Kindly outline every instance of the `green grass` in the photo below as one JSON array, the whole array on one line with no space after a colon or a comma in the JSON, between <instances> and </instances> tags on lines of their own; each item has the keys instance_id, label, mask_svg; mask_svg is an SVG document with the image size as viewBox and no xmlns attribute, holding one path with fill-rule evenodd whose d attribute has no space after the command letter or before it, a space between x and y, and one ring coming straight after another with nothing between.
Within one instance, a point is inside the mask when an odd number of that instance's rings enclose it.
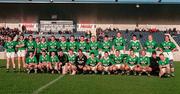
<instances>
[{"instance_id":1,"label":"green grass","mask_svg":"<svg viewBox=\"0 0 180 94\"><path fill-rule=\"evenodd\" d=\"M146 77L148 76L140 76L142 77L136 76L131 76L111 75L79 75L73 76L67 75L57 81L48 87L42 90L39 94L98 94L120 94L118 93L125 94L180 94L180 62L175 62L176 73L175 71L176 76L173 78L159 78L156 76ZM55 79L59 77L59 74L29 74L31 75L24 73L16 73L12 72L6 73L5 66L5 61L0 60L0 94L31 94L36 90L46 84Z\"/></svg>"}]
</instances>

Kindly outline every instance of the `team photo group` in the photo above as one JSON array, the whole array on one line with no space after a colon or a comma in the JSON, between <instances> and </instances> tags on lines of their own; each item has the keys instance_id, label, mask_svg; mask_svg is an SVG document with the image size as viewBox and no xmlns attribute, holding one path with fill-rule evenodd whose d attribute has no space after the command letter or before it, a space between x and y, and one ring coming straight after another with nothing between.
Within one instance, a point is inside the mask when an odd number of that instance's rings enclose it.
<instances>
[{"instance_id":1,"label":"team photo group","mask_svg":"<svg viewBox=\"0 0 180 94\"><path fill-rule=\"evenodd\" d=\"M136 35L132 35L131 41L127 42L123 36L121 32L117 32L115 38L111 39L106 35L104 37L102 42L98 41L96 36L91 36L89 39L84 36L80 36L79 39L72 35L68 38L64 36L59 37L51 36L47 38L43 36L41 37L33 37L33 35L29 35L26 39L23 35L19 35L17 40L10 36L9 35L4 45L5 50L7 58L6 65L7 72L10 72L10 70L22 72L33 73L58 73L63 75L68 74L72 75L81 74L110 74L133 75L140 75L138 76L144 75L151 76L151 74L156 73L160 77L174 77L173 52L176 51L176 45L170 41L169 35L165 35L163 42L159 44L153 39L153 35L149 34L145 43L146 44L142 44L139 40ZM157 55L157 51L161 53ZM17 65L15 62L17 57Z\"/></svg>"}]
</instances>

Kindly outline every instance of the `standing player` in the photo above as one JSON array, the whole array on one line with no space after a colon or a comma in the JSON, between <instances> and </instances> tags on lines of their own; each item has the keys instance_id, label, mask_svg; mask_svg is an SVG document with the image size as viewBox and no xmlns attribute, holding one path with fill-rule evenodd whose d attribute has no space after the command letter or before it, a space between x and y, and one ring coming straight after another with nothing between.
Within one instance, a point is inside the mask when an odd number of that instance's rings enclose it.
<instances>
[{"instance_id":1,"label":"standing player","mask_svg":"<svg viewBox=\"0 0 180 94\"><path fill-rule=\"evenodd\" d=\"M40 49L41 53L43 51L47 52L48 50L48 42L47 42L45 37L44 36L41 38Z\"/></svg>"},{"instance_id":2,"label":"standing player","mask_svg":"<svg viewBox=\"0 0 180 94\"><path fill-rule=\"evenodd\" d=\"M141 49L141 45L139 40L137 40L137 36L135 34L134 36L133 34L132 39L130 42L129 46L129 50L135 51L134 52L134 53L138 58L139 56L139 52Z\"/></svg>"},{"instance_id":3,"label":"standing player","mask_svg":"<svg viewBox=\"0 0 180 94\"><path fill-rule=\"evenodd\" d=\"M59 60L55 52L51 52L50 61L51 65L48 65L51 67L48 67L52 70L52 74L54 74L54 70L56 70L59 74L60 72L59 68L60 70L59 65Z\"/></svg>"},{"instance_id":4,"label":"standing player","mask_svg":"<svg viewBox=\"0 0 180 94\"><path fill-rule=\"evenodd\" d=\"M55 39L55 36L51 36L51 40L48 44L48 50L51 55L51 52L54 52L57 56L57 49L59 48L59 44L58 43Z\"/></svg>"},{"instance_id":5,"label":"standing player","mask_svg":"<svg viewBox=\"0 0 180 94\"><path fill-rule=\"evenodd\" d=\"M100 55L99 54L98 49L99 51L100 45L96 40L96 37L94 36L91 37L91 42L89 44L89 52L92 53L92 51L95 55L96 56Z\"/></svg>"},{"instance_id":6,"label":"standing player","mask_svg":"<svg viewBox=\"0 0 180 94\"><path fill-rule=\"evenodd\" d=\"M9 72L10 61L10 59L12 63L13 71L15 71L15 63L14 59L15 55L15 50L16 42L12 40L12 37L10 36L8 36L8 39L4 46L7 58L7 62L6 67L7 72Z\"/></svg>"},{"instance_id":7,"label":"standing player","mask_svg":"<svg viewBox=\"0 0 180 94\"><path fill-rule=\"evenodd\" d=\"M86 69L85 65L87 61L87 58L83 53L81 49L79 49L78 52L78 54L75 59L75 64L77 68L77 71L81 73L81 72L86 73L87 73L87 67Z\"/></svg>"},{"instance_id":8,"label":"standing player","mask_svg":"<svg viewBox=\"0 0 180 94\"><path fill-rule=\"evenodd\" d=\"M160 54L159 57L160 57L160 61L158 62L159 64L160 73L159 71L159 77L161 77L165 74L167 74L168 77L170 77L169 73L170 75L170 62L168 58L165 58L163 54Z\"/></svg>"},{"instance_id":9,"label":"standing player","mask_svg":"<svg viewBox=\"0 0 180 94\"><path fill-rule=\"evenodd\" d=\"M151 70L152 71L151 67L149 67L150 65L150 61L149 57L146 56L146 54L145 50L143 50L139 53L141 54L139 58L138 59L138 65L137 72L139 72L140 77L143 72L145 72L149 77L150 75Z\"/></svg>"},{"instance_id":10,"label":"standing player","mask_svg":"<svg viewBox=\"0 0 180 94\"><path fill-rule=\"evenodd\" d=\"M39 58L41 54L41 50L40 46L41 44L39 36L38 38L37 36L35 42L36 40L36 57L39 63Z\"/></svg>"},{"instance_id":11,"label":"standing player","mask_svg":"<svg viewBox=\"0 0 180 94\"><path fill-rule=\"evenodd\" d=\"M172 41L171 43L170 39L168 35L165 35L165 41L161 43L160 48L161 52L163 52L164 56L168 58L169 58L170 62L171 74L171 76L175 77L173 76L175 76L174 73L174 68L173 59L174 61L173 52L177 51L176 50L176 46Z\"/></svg>"},{"instance_id":12,"label":"standing player","mask_svg":"<svg viewBox=\"0 0 180 94\"><path fill-rule=\"evenodd\" d=\"M156 51L158 45L157 45L156 41L153 40L153 36L152 35L148 35L148 40L145 42L144 47L146 50L146 54L149 58L150 57L152 56L152 52Z\"/></svg>"},{"instance_id":13,"label":"standing player","mask_svg":"<svg viewBox=\"0 0 180 94\"><path fill-rule=\"evenodd\" d=\"M73 51L73 50L70 49L68 53L68 65L70 66L67 66L71 69L69 70L71 73L71 75L75 75L77 71L77 68L75 64L76 55L75 54Z\"/></svg>"},{"instance_id":14,"label":"standing player","mask_svg":"<svg viewBox=\"0 0 180 94\"><path fill-rule=\"evenodd\" d=\"M101 48L102 52L101 50L101 55L103 58L104 52L109 52L110 52L110 51L112 47L112 46L108 39L108 36L106 36L105 35L104 40L101 45L102 47Z\"/></svg>"},{"instance_id":15,"label":"standing player","mask_svg":"<svg viewBox=\"0 0 180 94\"><path fill-rule=\"evenodd\" d=\"M91 54L86 63L86 67L89 72L92 73L92 72L97 73L98 59L98 58L94 56L96 55L92 52L93 53L89 53Z\"/></svg>"},{"instance_id":16,"label":"standing player","mask_svg":"<svg viewBox=\"0 0 180 94\"><path fill-rule=\"evenodd\" d=\"M117 36L113 41L113 50L119 50L120 52L120 54L125 54L125 39L122 37L121 32L118 32L116 36Z\"/></svg>"},{"instance_id":17,"label":"standing player","mask_svg":"<svg viewBox=\"0 0 180 94\"><path fill-rule=\"evenodd\" d=\"M68 48L72 50L76 53L77 49L77 41L76 43L75 38L72 34L70 37L70 41L68 45Z\"/></svg>"},{"instance_id":18,"label":"standing player","mask_svg":"<svg viewBox=\"0 0 180 94\"><path fill-rule=\"evenodd\" d=\"M37 46L36 48L36 43L33 39L33 36L31 35L28 36L28 42L27 40L26 45L27 49L26 47L27 55L28 57L29 53L29 52L33 52L34 56L36 54L36 50Z\"/></svg>"},{"instance_id":19,"label":"standing player","mask_svg":"<svg viewBox=\"0 0 180 94\"><path fill-rule=\"evenodd\" d=\"M79 50L80 48L87 57L87 53L86 52L88 48L88 44L86 42L83 35L82 37L81 35L80 40L80 41L77 46L78 46L78 48Z\"/></svg>"},{"instance_id":20,"label":"standing player","mask_svg":"<svg viewBox=\"0 0 180 94\"><path fill-rule=\"evenodd\" d=\"M62 35L60 43L60 47L65 54L67 54L68 50L68 44L66 40L66 38L67 37L63 36Z\"/></svg>"},{"instance_id":21,"label":"standing player","mask_svg":"<svg viewBox=\"0 0 180 94\"><path fill-rule=\"evenodd\" d=\"M110 66L114 64L114 63L110 57L109 56L108 52L105 52L104 55L99 62L100 62L100 65L98 65L98 71L101 71L103 75L104 74L106 73L104 72L108 72L108 74L112 74L111 73L113 70L113 66Z\"/></svg>"},{"instance_id":22,"label":"standing player","mask_svg":"<svg viewBox=\"0 0 180 94\"><path fill-rule=\"evenodd\" d=\"M23 63L23 68L25 68L25 58L26 54L25 47L26 46L25 43L26 45L24 38L23 34L22 36L21 34L20 36L17 43L16 48L18 49L17 53L18 57L18 67L20 72L21 68L21 58Z\"/></svg>"},{"instance_id":23,"label":"standing player","mask_svg":"<svg viewBox=\"0 0 180 94\"><path fill-rule=\"evenodd\" d=\"M130 71L133 71L134 75L136 75L137 67L138 57L134 54L133 50L128 51L130 52L129 56L126 58L126 62L125 69L128 76L130 73Z\"/></svg>"},{"instance_id":24,"label":"standing player","mask_svg":"<svg viewBox=\"0 0 180 94\"><path fill-rule=\"evenodd\" d=\"M47 64L48 64L50 60L48 59L50 58L49 55L48 56L45 50L42 50L42 54L39 59L39 67L41 71L45 71L43 70L47 68Z\"/></svg>"},{"instance_id":25,"label":"standing player","mask_svg":"<svg viewBox=\"0 0 180 94\"><path fill-rule=\"evenodd\" d=\"M30 70L34 70L35 73L37 73L38 63L36 57L34 56L34 52L29 52L29 55L26 59L26 66L27 72L28 74L32 71Z\"/></svg>"}]
</instances>

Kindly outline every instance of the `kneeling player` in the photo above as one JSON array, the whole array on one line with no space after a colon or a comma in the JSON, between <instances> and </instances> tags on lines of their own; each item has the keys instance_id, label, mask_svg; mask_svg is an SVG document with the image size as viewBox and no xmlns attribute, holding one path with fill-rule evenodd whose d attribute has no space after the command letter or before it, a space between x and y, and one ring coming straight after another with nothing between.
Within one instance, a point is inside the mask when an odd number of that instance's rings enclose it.
<instances>
[{"instance_id":1,"label":"kneeling player","mask_svg":"<svg viewBox=\"0 0 180 94\"><path fill-rule=\"evenodd\" d=\"M125 73L124 72L125 65L124 64L124 60L123 62L124 58L124 57L122 54L121 55L119 50L116 50L115 54L113 58L114 58L115 67L114 71L117 71L115 72L121 71L121 74Z\"/></svg>"},{"instance_id":2,"label":"kneeling player","mask_svg":"<svg viewBox=\"0 0 180 94\"><path fill-rule=\"evenodd\" d=\"M29 52L29 55L26 59L26 67L28 74L32 71L30 70L34 70L35 73L37 73L37 68L38 66L36 57L32 54L35 54L33 52Z\"/></svg>"},{"instance_id":3,"label":"kneeling player","mask_svg":"<svg viewBox=\"0 0 180 94\"><path fill-rule=\"evenodd\" d=\"M138 60L138 67L136 71L138 72L141 77L141 75L144 71L148 76L150 76L150 72L152 71L151 67L149 67L150 65L150 61L149 57L146 56L146 53L143 49L140 54L141 54Z\"/></svg>"},{"instance_id":4,"label":"kneeling player","mask_svg":"<svg viewBox=\"0 0 180 94\"><path fill-rule=\"evenodd\" d=\"M59 65L59 70L62 70L62 74L67 74L67 73L69 69L69 65L67 61L68 61L68 58L66 54L64 53L63 53L62 49L59 49L58 56L60 63L59 61L58 67Z\"/></svg>"},{"instance_id":5,"label":"kneeling player","mask_svg":"<svg viewBox=\"0 0 180 94\"><path fill-rule=\"evenodd\" d=\"M168 77L170 77L170 62L168 58L165 58L163 54L160 54L159 58L160 56L160 61L158 62L159 64L160 73L159 71L159 77L164 76L162 75L167 74Z\"/></svg>"},{"instance_id":6,"label":"kneeling player","mask_svg":"<svg viewBox=\"0 0 180 94\"><path fill-rule=\"evenodd\" d=\"M95 72L93 73L97 73L98 59L96 58L94 53L92 52L89 58L88 59L86 64L88 65L85 66L90 73Z\"/></svg>"},{"instance_id":7,"label":"kneeling player","mask_svg":"<svg viewBox=\"0 0 180 94\"><path fill-rule=\"evenodd\" d=\"M130 54L129 55L126 59L126 62L125 69L128 76L130 73L130 71L133 71L134 75L136 75L137 65L137 57L134 53L133 50L130 50Z\"/></svg>"},{"instance_id":8,"label":"kneeling player","mask_svg":"<svg viewBox=\"0 0 180 94\"><path fill-rule=\"evenodd\" d=\"M51 69L52 71L52 75L53 73L54 75L54 71L55 70L59 73L60 73L59 66L59 60L56 54L54 53L56 52L51 52L50 61L49 65L48 63L48 68ZM52 70L53 68L55 69L53 70ZM52 68L52 66L53 66L53 67Z\"/></svg>"},{"instance_id":9,"label":"kneeling player","mask_svg":"<svg viewBox=\"0 0 180 94\"><path fill-rule=\"evenodd\" d=\"M47 68L47 64L50 63L49 60L49 55L46 54L46 50L45 52L43 49L42 54L39 59L39 68L42 72L43 71Z\"/></svg>"},{"instance_id":10,"label":"kneeling player","mask_svg":"<svg viewBox=\"0 0 180 94\"><path fill-rule=\"evenodd\" d=\"M75 54L73 51L73 50L70 49L68 53L68 64L69 70L71 74L71 75L75 75L77 71L77 68L75 64L76 55Z\"/></svg>"},{"instance_id":11,"label":"kneeling player","mask_svg":"<svg viewBox=\"0 0 180 94\"><path fill-rule=\"evenodd\" d=\"M108 52L105 52L104 54L104 58L103 56L102 58L99 63L100 63L98 66L97 70L101 72L103 73L101 74L105 74L105 72L108 72L108 74L112 74L111 73L113 70L113 66L110 66L115 63L110 59Z\"/></svg>"}]
</instances>

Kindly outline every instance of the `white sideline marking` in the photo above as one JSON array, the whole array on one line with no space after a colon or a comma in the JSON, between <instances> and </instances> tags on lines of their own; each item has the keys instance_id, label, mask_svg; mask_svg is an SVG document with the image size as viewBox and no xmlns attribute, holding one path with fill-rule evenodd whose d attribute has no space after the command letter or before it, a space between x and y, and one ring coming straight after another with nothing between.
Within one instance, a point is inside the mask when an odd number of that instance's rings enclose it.
<instances>
[{"instance_id":1,"label":"white sideline marking","mask_svg":"<svg viewBox=\"0 0 180 94\"><path fill-rule=\"evenodd\" d=\"M60 75L59 77L55 79L44 85L38 89L33 92L32 94L37 94L43 90L44 89L48 87L54 83L59 80L63 77L64 77L64 75Z\"/></svg>"}]
</instances>

